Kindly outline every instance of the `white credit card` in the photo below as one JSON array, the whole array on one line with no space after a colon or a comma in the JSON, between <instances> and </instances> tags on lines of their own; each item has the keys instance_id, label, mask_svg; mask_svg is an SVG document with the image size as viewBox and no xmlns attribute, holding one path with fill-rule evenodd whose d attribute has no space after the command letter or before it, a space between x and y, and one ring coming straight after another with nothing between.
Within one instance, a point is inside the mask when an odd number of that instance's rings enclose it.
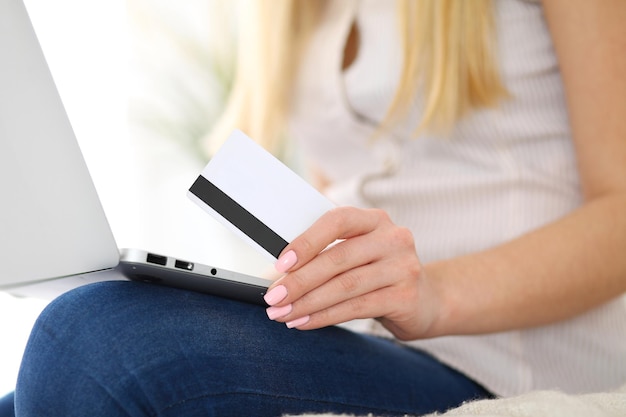
<instances>
[{"instance_id":1,"label":"white credit card","mask_svg":"<svg viewBox=\"0 0 626 417\"><path fill-rule=\"evenodd\" d=\"M333 208L334 204L298 175L242 132L235 130L210 161L188 191L187 196L224 225L261 252L275 260L287 244L303 232L327 211Z\"/></svg>"}]
</instances>

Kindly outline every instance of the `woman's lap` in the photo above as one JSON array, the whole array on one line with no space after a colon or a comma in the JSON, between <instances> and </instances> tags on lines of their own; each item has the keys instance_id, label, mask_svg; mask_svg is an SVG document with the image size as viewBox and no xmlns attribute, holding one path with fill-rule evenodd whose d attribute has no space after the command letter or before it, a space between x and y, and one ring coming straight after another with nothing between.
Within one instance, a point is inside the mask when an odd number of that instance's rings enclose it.
<instances>
[{"instance_id":1,"label":"woman's lap","mask_svg":"<svg viewBox=\"0 0 626 417\"><path fill-rule=\"evenodd\" d=\"M424 354L388 341L333 328L310 331L289 330L284 325L268 320L262 308L202 294L130 282L108 282L80 288L57 299L45 310L35 326L25 353L16 391L17 415L166 416L246 415L252 412L258 416L308 412L369 413L390 415L417 414L450 408L466 400L489 395L482 388Z\"/></svg>"}]
</instances>

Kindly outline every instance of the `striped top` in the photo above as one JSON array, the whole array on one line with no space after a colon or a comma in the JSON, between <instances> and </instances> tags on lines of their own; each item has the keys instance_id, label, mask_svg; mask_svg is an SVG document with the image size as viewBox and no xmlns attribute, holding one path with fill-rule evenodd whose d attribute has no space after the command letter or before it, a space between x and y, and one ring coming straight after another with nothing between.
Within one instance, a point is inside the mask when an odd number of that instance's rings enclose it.
<instances>
[{"instance_id":1,"label":"striped top","mask_svg":"<svg viewBox=\"0 0 626 417\"><path fill-rule=\"evenodd\" d=\"M418 99L407 121L386 137L370 140L375 124L382 119L395 90L401 66L399 41L395 26L395 3L384 0L342 0L330 1L308 47L296 83L289 131L304 155L331 183L326 194L339 205L384 208L396 223L410 228L414 232L418 254L423 263L454 257L492 247L552 221L577 208L582 201L563 88L551 40L539 3L516 0L495 0L499 62L503 80L512 96L498 108L476 111L457 125L449 139L427 136L411 139L411 134L420 119L421 108ZM475 336L455 336L411 342L478 381L496 394L509 396L535 389L560 389L572 393L606 390L626 382L626 298L622 298L576 318L552 325L526 330ZM345 72L341 69L345 44L352 22L357 21L361 39L358 57ZM387 333L372 320L365 330L379 334Z\"/></svg>"}]
</instances>

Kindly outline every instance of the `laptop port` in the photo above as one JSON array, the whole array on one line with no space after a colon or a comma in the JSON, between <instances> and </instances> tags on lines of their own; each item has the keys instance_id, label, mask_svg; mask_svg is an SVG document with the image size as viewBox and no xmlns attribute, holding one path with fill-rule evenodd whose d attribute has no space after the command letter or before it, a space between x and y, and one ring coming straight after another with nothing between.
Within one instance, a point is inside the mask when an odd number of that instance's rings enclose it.
<instances>
[{"instance_id":1,"label":"laptop port","mask_svg":"<svg viewBox=\"0 0 626 417\"><path fill-rule=\"evenodd\" d=\"M167 262L167 257L160 255L149 253L147 255L147 259L146 259L148 263L151 263L165 266Z\"/></svg>"},{"instance_id":2,"label":"laptop port","mask_svg":"<svg viewBox=\"0 0 626 417\"><path fill-rule=\"evenodd\" d=\"M191 271L193 270L194 265L193 263L181 260L176 260L175 263L175 267L177 268L186 270Z\"/></svg>"}]
</instances>

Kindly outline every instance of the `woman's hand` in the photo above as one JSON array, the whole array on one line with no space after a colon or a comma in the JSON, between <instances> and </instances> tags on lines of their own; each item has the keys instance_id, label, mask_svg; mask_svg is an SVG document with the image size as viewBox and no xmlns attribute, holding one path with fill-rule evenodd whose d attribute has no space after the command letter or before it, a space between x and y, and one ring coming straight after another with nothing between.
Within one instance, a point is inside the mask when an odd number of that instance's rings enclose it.
<instances>
[{"instance_id":1,"label":"woman's hand","mask_svg":"<svg viewBox=\"0 0 626 417\"><path fill-rule=\"evenodd\" d=\"M424 273L415 249L413 237L409 230L395 225L384 211L375 209L360 209L349 207L341 207L330 211L284 249L276 264L276 269L285 275L271 286L265 298L270 306L267 310L268 316L272 319L302 330L314 329L362 318L376 318L399 339L408 340L427 336L438 315L439 297Z\"/></svg>"}]
</instances>

